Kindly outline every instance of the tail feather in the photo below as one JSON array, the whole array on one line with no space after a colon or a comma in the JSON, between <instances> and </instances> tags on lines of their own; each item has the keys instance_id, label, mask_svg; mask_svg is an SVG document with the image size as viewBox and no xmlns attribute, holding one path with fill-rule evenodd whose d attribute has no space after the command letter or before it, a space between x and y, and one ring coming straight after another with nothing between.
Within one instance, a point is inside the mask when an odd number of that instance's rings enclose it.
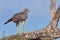
<instances>
[{"instance_id":1,"label":"tail feather","mask_svg":"<svg viewBox=\"0 0 60 40\"><path fill-rule=\"evenodd\" d=\"M12 21L12 18L10 19L3 24L6 24Z\"/></svg>"}]
</instances>

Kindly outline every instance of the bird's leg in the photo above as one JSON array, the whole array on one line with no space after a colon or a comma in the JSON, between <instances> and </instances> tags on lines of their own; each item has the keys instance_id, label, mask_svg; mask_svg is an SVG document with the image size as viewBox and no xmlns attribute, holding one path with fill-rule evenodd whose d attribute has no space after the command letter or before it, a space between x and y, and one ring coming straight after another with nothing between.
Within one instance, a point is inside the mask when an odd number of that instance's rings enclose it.
<instances>
[{"instance_id":1,"label":"bird's leg","mask_svg":"<svg viewBox=\"0 0 60 40\"><path fill-rule=\"evenodd\" d=\"M24 21L20 22L22 23L22 31L24 34L24 26L25 22Z\"/></svg>"},{"instance_id":2,"label":"bird's leg","mask_svg":"<svg viewBox=\"0 0 60 40\"><path fill-rule=\"evenodd\" d=\"M20 30L19 23L16 23L17 31L18 29L18 34L20 34Z\"/></svg>"}]
</instances>

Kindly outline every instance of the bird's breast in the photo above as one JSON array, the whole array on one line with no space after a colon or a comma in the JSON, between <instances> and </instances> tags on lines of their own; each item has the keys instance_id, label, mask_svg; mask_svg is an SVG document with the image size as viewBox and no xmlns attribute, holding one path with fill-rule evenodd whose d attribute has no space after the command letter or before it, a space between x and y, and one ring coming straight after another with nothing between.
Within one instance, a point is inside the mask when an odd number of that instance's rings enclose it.
<instances>
[{"instance_id":1,"label":"bird's breast","mask_svg":"<svg viewBox=\"0 0 60 40\"><path fill-rule=\"evenodd\" d=\"M18 15L14 17L13 20L15 22L21 21L25 21L27 19L27 15Z\"/></svg>"}]
</instances>

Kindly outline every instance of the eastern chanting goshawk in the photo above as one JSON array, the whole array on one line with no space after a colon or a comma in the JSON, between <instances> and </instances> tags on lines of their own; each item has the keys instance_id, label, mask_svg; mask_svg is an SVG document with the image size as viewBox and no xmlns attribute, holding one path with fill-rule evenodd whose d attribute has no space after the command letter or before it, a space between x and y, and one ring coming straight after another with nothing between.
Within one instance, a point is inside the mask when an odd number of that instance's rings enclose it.
<instances>
[{"instance_id":1,"label":"eastern chanting goshawk","mask_svg":"<svg viewBox=\"0 0 60 40\"><path fill-rule=\"evenodd\" d=\"M24 24L27 18L28 14L30 11L29 9L25 8L21 11L23 12L19 12L17 13L7 21L3 24L6 24L12 21L15 23L16 23L16 27L18 28L18 33L20 33L19 28L20 27L18 26L20 21L22 24L22 30L24 33Z\"/></svg>"}]
</instances>

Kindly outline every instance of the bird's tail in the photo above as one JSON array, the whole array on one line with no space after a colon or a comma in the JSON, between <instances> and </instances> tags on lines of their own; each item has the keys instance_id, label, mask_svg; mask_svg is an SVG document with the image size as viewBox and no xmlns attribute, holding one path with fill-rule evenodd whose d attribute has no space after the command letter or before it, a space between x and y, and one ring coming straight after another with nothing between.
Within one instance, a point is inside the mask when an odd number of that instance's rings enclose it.
<instances>
[{"instance_id":1,"label":"bird's tail","mask_svg":"<svg viewBox=\"0 0 60 40\"><path fill-rule=\"evenodd\" d=\"M10 19L3 24L6 24L12 21L12 18Z\"/></svg>"}]
</instances>

